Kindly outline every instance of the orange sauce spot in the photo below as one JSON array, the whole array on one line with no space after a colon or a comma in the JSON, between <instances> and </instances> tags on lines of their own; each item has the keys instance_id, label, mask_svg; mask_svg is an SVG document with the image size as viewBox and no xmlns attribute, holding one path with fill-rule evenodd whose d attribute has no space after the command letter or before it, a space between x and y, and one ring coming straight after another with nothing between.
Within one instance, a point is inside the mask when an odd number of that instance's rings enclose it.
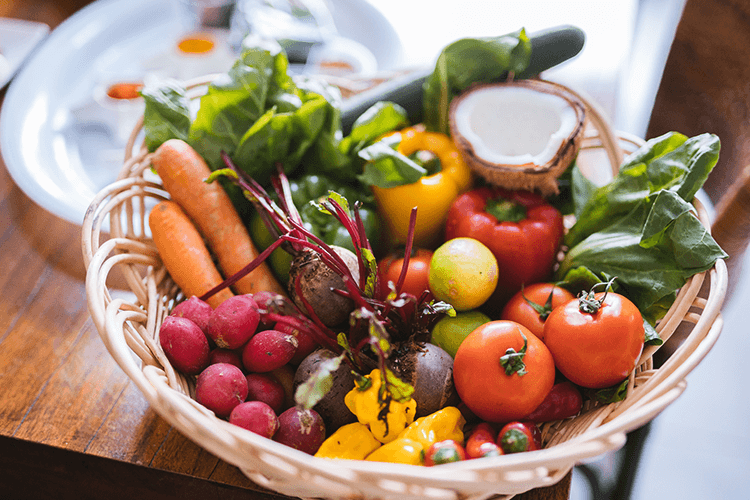
<instances>
[{"instance_id":1,"label":"orange sauce spot","mask_svg":"<svg viewBox=\"0 0 750 500\"><path fill-rule=\"evenodd\" d=\"M204 54L213 50L215 45L212 39L197 37L189 37L181 40L178 44L178 48L181 52L189 54Z\"/></svg>"},{"instance_id":2,"label":"orange sauce spot","mask_svg":"<svg viewBox=\"0 0 750 500\"><path fill-rule=\"evenodd\" d=\"M142 83L126 82L112 84L106 91L107 96L113 99L119 99L123 100L134 99L140 97L139 92L143 85Z\"/></svg>"}]
</instances>

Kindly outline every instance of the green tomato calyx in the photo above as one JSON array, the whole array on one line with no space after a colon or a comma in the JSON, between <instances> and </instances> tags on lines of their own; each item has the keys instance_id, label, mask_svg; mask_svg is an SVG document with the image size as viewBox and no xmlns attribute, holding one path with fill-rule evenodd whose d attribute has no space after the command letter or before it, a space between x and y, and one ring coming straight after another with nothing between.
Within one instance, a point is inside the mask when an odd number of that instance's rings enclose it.
<instances>
[{"instance_id":1,"label":"green tomato calyx","mask_svg":"<svg viewBox=\"0 0 750 500\"><path fill-rule=\"evenodd\" d=\"M593 286L589 292L581 291L578 297L579 301L579 310L583 313L596 314L603 304L610 289L612 284L617 277L613 277L610 281L598 283ZM604 294L600 299L596 299L595 294L596 294L595 289L601 285L605 286Z\"/></svg>"},{"instance_id":2,"label":"green tomato calyx","mask_svg":"<svg viewBox=\"0 0 750 500\"><path fill-rule=\"evenodd\" d=\"M500 359L500 364L505 370L506 375L510 375L517 373L520 377L527 373L525 364L523 360L527 351L528 342L526 336L519 330L519 332L524 342L522 349L518 352L512 348L508 348L505 354Z\"/></svg>"}]
</instances>

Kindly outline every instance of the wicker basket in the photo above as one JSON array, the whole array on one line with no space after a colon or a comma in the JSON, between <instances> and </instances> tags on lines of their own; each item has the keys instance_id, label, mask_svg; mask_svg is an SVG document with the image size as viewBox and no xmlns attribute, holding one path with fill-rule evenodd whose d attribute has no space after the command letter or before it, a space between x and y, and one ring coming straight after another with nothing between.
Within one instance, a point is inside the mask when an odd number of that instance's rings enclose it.
<instances>
[{"instance_id":1,"label":"wicker basket","mask_svg":"<svg viewBox=\"0 0 750 500\"><path fill-rule=\"evenodd\" d=\"M727 286L727 274L724 262L719 260L710 271L693 276L679 292L675 302L656 328L665 342L678 328L687 338L659 369L654 369L652 357L657 347L647 347L630 378L626 400L608 405L590 404L575 418L543 425L544 450L455 463L435 468L346 460L332 461L311 456L262 437L220 419L192 399L194 380L178 374L169 364L158 342L159 325L181 294L163 266L148 235L147 218L149 207L168 196L150 169L150 155L137 142L141 126L140 122L133 131L127 148L125 165L118 180L98 193L88 209L83 224L82 245L87 272L86 283L90 313L106 347L122 369L133 380L157 413L190 439L218 457L236 466L257 484L286 495L310 498L478 499L507 498L534 488L556 484L579 462L623 447L628 432L651 420L680 395L686 386L685 378L714 346L723 324L720 312ZM642 140L614 133L597 106L582 96L587 106L588 134L579 156L581 165L590 165L594 176L613 176L626 153L642 145ZM116 268L123 274L132 292L126 300L108 290L107 277ZM695 208L704 226L710 227L706 211L696 199ZM195 97L201 94L205 81L188 85Z\"/></svg>"}]
</instances>

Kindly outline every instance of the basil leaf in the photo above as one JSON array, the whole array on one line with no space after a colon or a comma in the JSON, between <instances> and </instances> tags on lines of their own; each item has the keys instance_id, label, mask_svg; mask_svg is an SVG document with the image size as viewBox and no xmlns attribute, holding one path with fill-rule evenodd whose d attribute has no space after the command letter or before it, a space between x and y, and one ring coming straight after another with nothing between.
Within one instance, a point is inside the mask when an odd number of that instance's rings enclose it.
<instances>
[{"instance_id":1,"label":"basil leaf","mask_svg":"<svg viewBox=\"0 0 750 500\"><path fill-rule=\"evenodd\" d=\"M453 98L471 85L476 83L500 81L508 77L509 72L520 73L529 65L531 54L531 43L523 28L521 30L498 37L486 38L465 38L452 43L444 48L437 60L435 69L425 82L423 99L424 123L428 130L450 134L448 122L449 107Z\"/></svg>"}]
</instances>

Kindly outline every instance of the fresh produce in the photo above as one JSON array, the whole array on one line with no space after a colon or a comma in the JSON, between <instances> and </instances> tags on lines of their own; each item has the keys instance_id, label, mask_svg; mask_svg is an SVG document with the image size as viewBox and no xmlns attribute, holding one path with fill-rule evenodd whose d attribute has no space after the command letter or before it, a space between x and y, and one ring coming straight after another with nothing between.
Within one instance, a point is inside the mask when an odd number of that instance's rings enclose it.
<instances>
[{"instance_id":1,"label":"fresh produce","mask_svg":"<svg viewBox=\"0 0 750 500\"><path fill-rule=\"evenodd\" d=\"M153 241L166 268L185 296L201 296L222 283L223 279L213 262L210 254L200 234L180 206L171 201L163 201L154 206L149 215L149 224ZM223 289L206 300L213 308L234 295L229 289Z\"/></svg>"},{"instance_id":2,"label":"fresh produce","mask_svg":"<svg viewBox=\"0 0 750 500\"><path fill-rule=\"evenodd\" d=\"M434 326L431 333L431 342L445 350L451 357L455 358L455 355L460 345L469 334L478 327L491 321L490 317L480 311L473 310L471 311L458 311L455 316L446 316L440 319Z\"/></svg>"},{"instance_id":3,"label":"fresh produce","mask_svg":"<svg viewBox=\"0 0 750 500\"><path fill-rule=\"evenodd\" d=\"M454 383L459 396L474 414L485 421L496 423L522 419L539 406L553 387L555 375L555 366L552 355L545 345L525 327L515 322L499 320L482 325L472 332L460 346L454 360Z\"/></svg>"},{"instance_id":4,"label":"fresh produce","mask_svg":"<svg viewBox=\"0 0 750 500\"><path fill-rule=\"evenodd\" d=\"M208 303L193 295L179 303L171 310L170 315L189 319L198 325L205 334L208 335L208 325L213 309Z\"/></svg>"},{"instance_id":5,"label":"fresh produce","mask_svg":"<svg viewBox=\"0 0 750 500\"><path fill-rule=\"evenodd\" d=\"M151 162L159 175L165 188L175 202L180 205L206 240L208 246L216 256L220 267L227 278L238 272L259 255L244 225L227 194L219 183L205 183L211 171L201 156L186 142L172 138L160 145L152 156ZM263 290L283 293L283 288L278 284L267 265L263 264L234 284L234 288L238 293L245 294Z\"/></svg>"},{"instance_id":6,"label":"fresh produce","mask_svg":"<svg viewBox=\"0 0 750 500\"><path fill-rule=\"evenodd\" d=\"M240 354L234 350L216 347L216 348L212 349L209 355L209 364L224 363L232 364L243 370L243 368Z\"/></svg>"},{"instance_id":7,"label":"fresh produce","mask_svg":"<svg viewBox=\"0 0 750 500\"><path fill-rule=\"evenodd\" d=\"M270 373L247 373L246 377L248 388L247 401L257 401L265 403L273 410L276 415L287 409L286 402L286 390L280 381Z\"/></svg>"},{"instance_id":8,"label":"fresh produce","mask_svg":"<svg viewBox=\"0 0 750 500\"><path fill-rule=\"evenodd\" d=\"M229 416L229 422L244 428L267 438L272 438L279 428L279 421L277 416L273 409L265 403L260 401L248 401L239 404L233 408Z\"/></svg>"},{"instance_id":9,"label":"fresh produce","mask_svg":"<svg viewBox=\"0 0 750 500\"><path fill-rule=\"evenodd\" d=\"M497 433L488 422L480 422L471 430L466 441L465 450L467 458L472 459L480 458L488 456L495 456L502 455L503 451L496 443Z\"/></svg>"},{"instance_id":10,"label":"fresh produce","mask_svg":"<svg viewBox=\"0 0 750 500\"><path fill-rule=\"evenodd\" d=\"M317 457L333 459L346 459L363 460L383 444L372 435L367 425L358 422L354 422L340 427L323 442L315 455Z\"/></svg>"},{"instance_id":11,"label":"fresh produce","mask_svg":"<svg viewBox=\"0 0 750 500\"><path fill-rule=\"evenodd\" d=\"M209 365L196 379L195 397L196 401L215 413L218 417L227 418L235 407L245 401L248 392L247 381L241 370L234 365L223 363Z\"/></svg>"},{"instance_id":12,"label":"fresh produce","mask_svg":"<svg viewBox=\"0 0 750 500\"><path fill-rule=\"evenodd\" d=\"M403 252L393 252L378 262L379 278L382 284L392 283L396 293L408 293L416 297L421 297L423 293L427 293L424 300L429 300L433 298L429 290L429 265L433 252L427 249L419 248L413 248L407 262ZM382 294L386 296L393 290L388 286L383 286ZM407 269L403 276L403 280L398 287L405 261L407 265Z\"/></svg>"},{"instance_id":13,"label":"fresh produce","mask_svg":"<svg viewBox=\"0 0 750 500\"><path fill-rule=\"evenodd\" d=\"M525 326L541 340L544 341L544 323L553 309L575 298L572 293L554 283L535 283L524 287L511 298L501 312L500 319L514 321Z\"/></svg>"},{"instance_id":14,"label":"fresh produce","mask_svg":"<svg viewBox=\"0 0 750 500\"><path fill-rule=\"evenodd\" d=\"M265 330L254 335L244 346L242 352L242 362L245 369L251 372L260 373L269 372L282 366L290 362L296 351L298 343L296 339L293 335L281 332L277 330Z\"/></svg>"},{"instance_id":15,"label":"fresh produce","mask_svg":"<svg viewBox=\"0 0 750 500\"><path fill-rule=\"evenodd\" d=\"M167 358L174 368L187 375L195 375L201 372L209 363L210 348L204 333L193 321L183 317L173 316L168 316L164 320L159 330L159 342Z\"/></svg>"},{"instance_id":16,"label":"fresh produce","mask_svg":"<svg viewBox=\"0 0 750 500\"><path fill-rule=\"evenodd\" d=\"M553 310L545 323L544 330L545 343L554 358L555 365L565 377L575 384L588 388L599 389L612 386L624 380L635 367L643 349L645 340L644 321L637 307L625 297L609 290L611 283L602 283L606 290L595 294L594 287L587 293Z\"/></svg>"},{"instance_id":17,"label":"fresh produce","mask_svg":"<svg viewBox=\"0 0 750 500\"><path fill-rule=\"evenodd\" d=\"M472 173L449 137L443 134L427 132L414 128L409 128L399 132L394 141L399 141L396 150L403 158L420 151L429 151L439 158L439 171L435 173L424 170L419 178L410 182L401 181L396 185L390 185L382 181L377 185L373 185L373 191L378 208L393 242L405 245L409 231L410 210L415 206L419 207L414 235L414 244L419 247L431 247L436 245L440 240L450 204L459 194L470 188L472 181Z\"/></svg>"},{"instance_id":18,"label":"fresh produce","mask_svg":"<svg viewBox=\"0 0 750 500\"><path fill-rule=\"evenodd\" d=\"M450 355L441 348L431 343L423 343L416 345L409 343L402 343L394 350L394 361L393 368L399 379L413 387L412 399L416 402L416 417L422 417L435 412L455 402L456 397L453 382L453 360Z\"/></svg>"},{"instance_id":19,"label":"fresh produce","mask_svg":"<svg viewBox=\"0 0 750 500\"><path fill-rule=\"evenodd\" d=\"M291 335L295 338L297 345L294 354L289 362L291 364L297 366L309 355L317 349L319 345L311 334L303 328L301 324L292 318L287 322L277 322L273 329L280 332Z\"/></svg>"},{"instance_id":20,"label":"fresh produce","mask_svg":"<svg viewBox=\"0 0 750 500\"><path fill-rule=\"evenodd\" d=\"M424 466L432 466L461 461L466 459L466 455L465 451L461 445L455 441L451 440L444 440L433 444L425 451Z\"/></svg>"},{"instance_id":21,"label":"fresh produce","mask_svg":"<svg viewBox=\"0 0 750 500\"><path fill-rule=\"evenodd\" d=\"M577 415L581 411L583 403L583 398L580 390L573 384L570 381L565 380L556 383L540 405L525 418L538 424L568 418Z\"/></svg>"},{"instance_id":22,"label":"fresh produce","mask_svg":"<svg viewBox=\"0 0 750 500\"><path fill-rule=\"evenodd\" d=\"M483 243L473 238L462 237L450 239L436 249L430 262L429 281L430 289L435 297L450 304L458 311L465 311L474 309L485 303L495 291L498 281L498 270L497 261L491 251Z\"/></svg>"},{"instance_id":23,"label":"fresh produce","mask_svg":"<svg viewBox=\"0 0 750 500\"><path fill-rule=\"evenodd\" d=\"M398 439L407 439L419 442L426 449L438 441L450 440L463 445L464 439L463 429L465 422L464 418L460 411L455 406L447 406L426 416L418 418L398 435Z\"/></svg>"},{"instance_id":24,"label":"fresh produce","mask_svg":"<svg viewBox=\"0 0 750 500\"><path fill-rule=\"evenodd\" d=\"M451 205L446 224L445 235L447 239L462 237L475 239L485 244L496 258L498 267L498 286L488 305L495 309L497 315L508 300L524 286L543 281L551 277L564 230L561 213L538 195L527 191L509 191L498 188L480 187L459 196Z\"/></svg>"},{"instance_id":25,"label":"fresh produce","mask_svg":"<svg viewBox=\"0 0 750 500\"><path fill-rule=\"evenodd\" d=\"M422 444L413 440L404 438L400 438L389 442L381 446L367 456L364 460L370 461L407 464L408 465L423 465L424 448Z\"/></svg>"},{"instance_id":26,"label":"fresh produce","mask_svg":"<svg viewBox=\"0 0 750 500\"><path fill-rule=\"evenodd\" d=\"M279 427L273 438L277 442L284 444L293 448L312 455L320 448L326 437L326 432L325 425L319 414L313 410L309 409L303 409L296 407L291 407L278 416Z\"/></svg>"},{"instance_id":27,"label":"fresh produce","mask_svg":"<svg viewBox=\"0 0 750 500\"><path fill-rule=\"evenodd\" d=\"M374 369L345 396L344 401L347 407L357 418L360 423L367 425L374 437L383 444L388 443L396 439L402 431L408 427L414 420L416 407L416 401L410 399L405 402L400 402L392 398L387 397L385 406L381 406L381 400L379 393L383 384L383 378L379 369Z\"/></svg>"},{"instance_id":28,"label":"fresh produce","mask_svg":"<svg viewBox=\"0 0 750 500\"><path fill-rule=\"evenodd\" d=\"M504 425L498 433L497 444L505 454L533 451L541 449L541 431L535 423L527 421L514 421Z\"/></svg>"},{"instance_id":29,"label":"fresh produce","mask_svg":"<svg viewBox=\"0 0 750 500\"><path fill-rule=\"evenodd\" d=\"M246 294L229 298L214 309L209 319L208 328L208 334L218 347L229 349L238 349L244 345L255 335L260 319L257 303L253 299L251 295Z\"/></svg>"}]
</instances>

